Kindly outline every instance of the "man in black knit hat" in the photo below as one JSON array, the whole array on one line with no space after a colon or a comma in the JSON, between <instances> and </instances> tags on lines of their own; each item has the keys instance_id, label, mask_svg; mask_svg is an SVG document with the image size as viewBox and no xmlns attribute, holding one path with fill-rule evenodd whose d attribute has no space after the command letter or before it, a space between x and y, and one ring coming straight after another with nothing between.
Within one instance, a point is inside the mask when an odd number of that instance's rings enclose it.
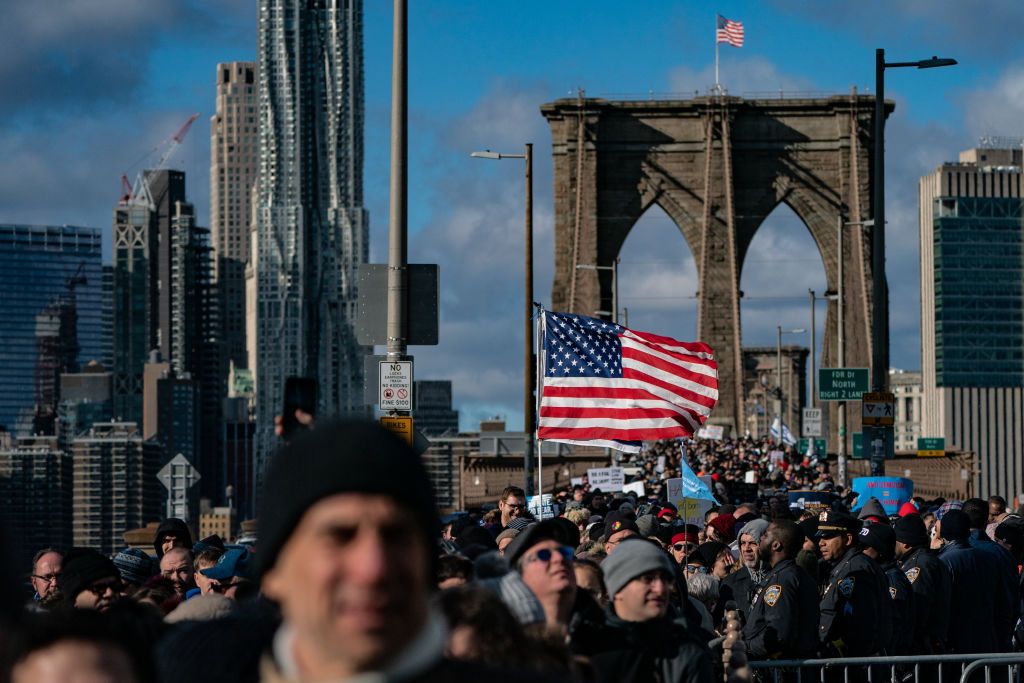
<instances>
[{"instance_id":1,"label":"man in black knit hat","mask_svg":"<svg viewBox=\"0 0 1024 683\"><path fill-rule=\"evenodd\" d=\"M445 658L446 629L440 612L431 607L440 526L430 481L421 461L404 442L371 421L324 422L284 446L274 457L266 473L259 520L255 570L265 596L280 605L281 623L268 630L264 621L235 628L222 623L193 626L165 640L161 648L161 675L163 680L283 682L365 680L397 680L416 682L513 680L513 672L495 672L474 664ZM211 658L229 661L231 667L214 670L208 665ZM254 637L255 629L268 634L269 638Z\"/></svg>"},{"instance_id":2,"label":"man in black knit hat","mask_svg":"<svg viewBox=\"0 0 1024 683\"><path fill-rule=\"evenodd\" d=\"M123 586L119 571L113 561L95 550L87 548L73 548L65 555L63 568L58 578L58 586L68 605L80 609L91 609L104 612L122 598Z\"/></svg>"}]
</instances>

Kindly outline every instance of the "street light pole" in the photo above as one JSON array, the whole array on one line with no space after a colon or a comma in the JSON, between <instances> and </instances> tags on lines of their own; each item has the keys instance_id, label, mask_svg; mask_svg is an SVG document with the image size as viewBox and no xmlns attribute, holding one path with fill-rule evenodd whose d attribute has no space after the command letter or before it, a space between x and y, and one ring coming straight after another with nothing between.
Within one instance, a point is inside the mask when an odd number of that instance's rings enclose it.
<instances>
[{"instance_id":1,"label":"street light pole","mask_svg":"<svg viewBox=\"0 0 1024 683\"><path fill-rule=\"evenodd\" d=\"M816 299L814 290L809 289L810 315L810 377L810 392L809 407L813 409L815 405L816 392L815 379L816 355L815 334L815 303ZM808 455L812 457L816 454L816 448L815 437L808 435Z\"/></svg>"},{"instance_id":2,"label":"street light pole","mask_svg":"<svg viewBox=\"0 0 1024 683\"><path fill-rule=\"evenodd\" d=\"M888 293L885 272L885 193L884 136L885 126L884 77L886 68L914 67L920 69L943 67L958 64L955 59L933 57L929 59L910 62L885 62L885 49L877 48L875 54L874 160L874 179L872 250L872 318L871 322L872 358L871 369L872 389L877 392L886 391L889 364L888 331ZM885 428L876 428L871 442L873 449L871 461L872 476L880 475L885 455Z\"/></svg>"},{"instance_id":3,"label":"street light pole","mask_svg":"<svg viewBox=\"0 0 1024 683\"><path fill-rule=\"evenodd\" d=\"M390 202L387 292L387 361L394 362L404 359L407 349L407 316L408 294L407 266L408 246L407 219L407 123L408 119L407 98L407 0L394 0L391 135L391 159Z\"/></svg>"},{"instance_id":4,"label":"street light pole","mask_svg":"<svg viewBox=\"0 0 1024 683\"><path fill-rule=\"evenodd\" d=\"M838 330L837 335L838 367L845 367L845 329L844 306L844 228L843 219L840 215L837 220L838 270L837 305ZM840 401L838 408L838 433L839 441L837 453L838 479L839 486L846 487L847 477L846 430L846 401Z\"/></svg>"},{"instance_id":5,"label":"street light pole","mask_svg":"<svg viewBox=\"0 0 1024 683\"><path fill-rule=\"evenodd\" d=\"M494 152L488 150L471 152L470 157L499 160L504 159L523 159L525 163L525 216L524 347L524 370L523 427L525 436L524 461L524 490L529 496L534 494L533 459L536 405L534 399L535 389L533 339L533 220L532 143L525 143L524 154L510 154ZM541 488L540 472L538 470L537 489ZM537 494L542 494L543 490L538 490Z\"/></svg>"},{"instance_id":6,"label":"street light pole","mask_svg":"<svg viewBox=\"0 0 1024 683\"><path fill-rule=\"evenodd\" d=\"M871 331L873 356L871 366L873 391L885 391L888 366L888 337L884 334L888 324L888 294L885 273L885 194L884 134L885 126L884 86L885 52L880 47L876 50L875 69L876 86L874 120L874 194L873 218L875 222L872 232L872 320Z\"/></svg>"}]
</instances>

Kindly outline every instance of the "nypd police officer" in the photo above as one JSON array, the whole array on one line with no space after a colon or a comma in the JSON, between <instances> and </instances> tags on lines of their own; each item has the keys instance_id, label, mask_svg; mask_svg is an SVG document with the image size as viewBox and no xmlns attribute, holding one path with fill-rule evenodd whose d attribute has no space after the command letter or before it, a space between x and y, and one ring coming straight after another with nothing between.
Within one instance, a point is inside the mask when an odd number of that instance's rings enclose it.
<instances>
[{"instance_id":1,"label":"nypd police officer","mask_svg":"<svg viewBox=\"0 0 1024 683\"><path fill-rule=\"evenodd\" d=\"M764 582L755 592L744 629L744 639L751 659L800 659L814 657L818 643L817 633L819 620L817 587L813 578L794 561L802 546L804 534L792 520L777 520L770 524L762 536L759 546L761 559L768 562L771 568Z\"/></svg>"},{"instance_id":2,"label":"nypd police officer","mask_svg":"<svg viewBox=\"0 0 1024 683\"><path fill-rule=\"evenodd\" d=\"M946 654L946 639L949 628L952 579L948 568L928 547L929 541L924 521L917 515L907 515L898 519L894 524L896 543L895 550L900 566L911 585L914 596L914 609L916 626L912 646L912 654Z\"/></svg>"},{"instance_id":3,"label":"nypd police officer","mask_svg":"<svg viewBox=\"0 0 1024 683\"><path fill-rule=\"evenodd\" d=\"M883 596L888 596L886 577L878 565L863 553L857 542L862 522L849 515L828 510L819 513L817 537L822 559L833 565L823 592L820 607L819 638L823 656L832 657L874 656L880 654L891 637L890 600L883 602Z\"/></svg>"}]
</instances>

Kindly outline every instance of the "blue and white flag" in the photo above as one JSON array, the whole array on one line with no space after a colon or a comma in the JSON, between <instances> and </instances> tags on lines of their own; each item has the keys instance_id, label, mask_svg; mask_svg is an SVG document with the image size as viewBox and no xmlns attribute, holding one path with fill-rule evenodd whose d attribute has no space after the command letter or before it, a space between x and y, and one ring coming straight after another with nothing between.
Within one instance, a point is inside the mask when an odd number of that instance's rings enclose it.
<instances>
[{"instance_id":1,"label":"blue and white flag","mask_svg":"<svg viewBox=\"0 0 1024 683\"><path fill-rule=\"evenodd\" d=\"M777 441L781 440L785 445L795 445L796 440L786 425L782 424L780 419L777 415L770 428L770 435ZM780 434L780 424L781 426L781 437Z\"/></svg>"},{"instance_id":2,"label":"blue and white flag","mask_svg":"<svg viewBox=\"0 0 1024 683\"><path fill-rule=\"evenodd\" d=\"M683 498L697 499L714 501L717 505L717 501L709 488L696 474L689 466L686 457L685 448L681 439L679 443L682 456L680 462L681 493Z\"/></svg>"}]
</instances>

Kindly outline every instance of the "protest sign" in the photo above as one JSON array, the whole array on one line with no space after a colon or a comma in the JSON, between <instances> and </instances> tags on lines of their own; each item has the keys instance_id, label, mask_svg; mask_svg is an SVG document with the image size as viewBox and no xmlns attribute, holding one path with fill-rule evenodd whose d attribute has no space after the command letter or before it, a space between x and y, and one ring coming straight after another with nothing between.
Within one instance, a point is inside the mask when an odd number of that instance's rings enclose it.
<instances>
[{"instance_id":1,"label":"protest sign","mask_svg":"<svg viewBox=\"0 0 1024 683\"><path fill-rule=\"evenodd\" d=\"M583 477L572 477L570 480L570 486L574 487L578 485L582 487L584 482Z\"/></svg>"},{"instance_id":2,"label":"protest sign","mask_svg":"<svg viewBox=\"0 0 1024 683\"><path fill-rule=\"evenodd\" d=\"M622 491L625 483L625 473L621 467L611 467L607 468L591 468L587 470L587 475L591 491L598 489L603 492L615 492Z\"/></svg>"},{"instance_id":3,"label":"protest sign","mask_svg":"<svg viewBox=\"0 0 1024 683\"><path fill-rule=\"evenodd\" d=\"M724 427L720 425L705 425L700 428L696 434L697 438L715 440L722 440L724 436Z\"/></svg>"},{"instance_id":4,"label":"protest sign","mask_svg":"<svg viewBox=\"0 0 1024 683\"><path fill-rule=\"evenodd\" d=\"M824 510L831 509L832 502L836 497L834 493L823 491L798 490L788 492L789 506L795 505L800 509L816 512Z\"/></svg>"},{"instance_id":5,"label":"protest sign","mask_svg":"<svg viewBox=\"0 0 1024 683\"><path fill-rule=\"evenodd\" d=\"M531 496L527 498L527 509L537 520L550 519L557 516L557 512L556 508L553 504L553 498L552 494L544 494L541 496Z\"/></svg>"},{"instance_id":6,"label":"protest sign","mask_svg":"<svg viewBox=\"0 0 1024 683\"><path fill-rule=\"evenodd\" d=\"M878 499L888 515L897 515L900 507L913 497L913 481L907 478L899 477L860 477L853 479L851 489L859 495L853 511L859 510L867 501L872 496Z\"/></svg>"},{"instance_id":7,"label":"protest sign","mask_svg":"<svg viewBox=\"0 0 1024 683\"><path fill-rule=\"evenodd\" d=\"M642 481L632 482L624 485L622 490L626 493L634 492L638 497L643 498L646 496L645 487Z\"/></svg>"},{"instance_id":8,"label":"protest sign","mask_svg":"<svg viewBox=\"0 0 1024 683\"><path fill-rule=\"evenodd\" d=\"M684 496L683 478L673 478L665 481L668 501L677 507L678 518L689 524L693 524L699 527L704 527L704 515L714 504L713 500L693 498Z\"/></svg>"}]
</instances>

